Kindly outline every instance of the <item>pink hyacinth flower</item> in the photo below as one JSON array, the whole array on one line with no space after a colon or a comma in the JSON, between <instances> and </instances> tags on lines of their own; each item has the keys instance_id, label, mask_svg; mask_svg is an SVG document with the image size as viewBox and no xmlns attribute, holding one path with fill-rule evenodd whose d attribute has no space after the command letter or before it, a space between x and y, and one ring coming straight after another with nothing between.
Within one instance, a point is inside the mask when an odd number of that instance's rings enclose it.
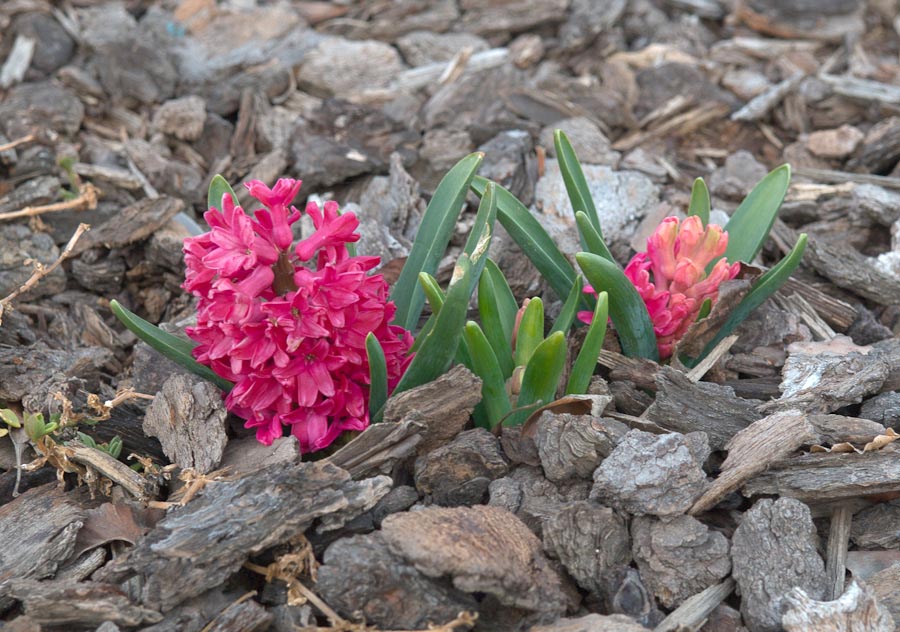
<instances>
[{"instance_id":1,"label":"pink hyacinth flower","mask_svg":"<svg viewBox=\"0 0 900 632\"><path fill-rule=\"evenodd\" d=\"M719 259L708 274L706 270L710 263L723 255L727 249L728 235L720 226L710 224L704 228L700 217L691 216L681 222L675 217L666 217L647 242L647 251L635 254L624 270L624 274L635 286L647 309L654 327L660 359L671 357L675 346L697 319L704 302L708 299L715 305L721 283L734 278L740 270L740 263L729 264L724 258ZM579 320L590 322L591 312L579 312ZM586 285L585 292L594 293L594 289Z\"/></svg>"},{"instance_id":2,"label":"pink hyacinth flower","mask_svg":"<svg viewBox=\"0 0 900 632\"><path fill-rule=\"evenodd\" d=\"M306 208L317 231L294 247L291 225L300 218L300 212L290 204L300 188L300 180L280 179L272 189L257 180L247 185L251 195L264 206L250 216L228 196L223 196L222 209L211 208L204 216L211 228L210 232L185 240L186 279L183 287L198 298L197 326L187 328L187 334L198 343L193 357L235 385L225 399L227 408L246 420L245 427L255 429L258 441L269 445L289 428L305 453L325 448L344 430L364 430L368 425L369 368L365 339L372 332L384 349L389 389L395 387L410 361L411 333L390 323L397 308L388 300L388 288L383 276L369 273L379 263L378 257L350 256L345 244L359 240L358 221L353 213L340 214L336 202L327 202L321 211L314 203Z\"/></svg>"}]
</instances>

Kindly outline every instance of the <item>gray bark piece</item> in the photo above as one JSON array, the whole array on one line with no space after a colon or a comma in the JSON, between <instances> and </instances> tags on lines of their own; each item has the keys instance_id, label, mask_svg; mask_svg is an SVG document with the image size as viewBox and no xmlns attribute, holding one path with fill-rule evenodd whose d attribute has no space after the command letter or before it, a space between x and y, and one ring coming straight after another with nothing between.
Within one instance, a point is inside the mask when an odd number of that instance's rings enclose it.
<instances>
[{"instance_id":1,"label":"gray bark piece","mask_svg":"<svg viewBox=\"0 0 900 632\"><path fill-rule=\"evenodd\" d=\"M508 190L524 204L529 205L533 200L534 186L538 176L537 162L535 158L533 142L529 133L520 129L502 131L479 147L478 151L484 152L485 159L478 173L499 184ZM497 259L492 251L491 257Z\"/></svg>"},{"instance_id":2,"label":"gray bark piece","mask_svg":"<svg viewBox=\"0 0 900 632\"><path fill-rule=\"evenodd\" d=\"M612 574L616 569L630 565L632 558L627 522L624 516L607 507L588 501L577 501L563 506L545 521L543 531L544 550L550 555L558 559L581 588L602 596L611 583Z\"/></svg>"},{"instance_id":3,"label":"gray bark piece","mask_svg":"<svg viewBox=\"0 0 900 632\"><path fill-rule=\"evenodd\" d=\"M620 632L646 632L647 628L634 621L631 617L620 614L606 615L591 614L576 618L563 618L551 624L531 627L528 632L597 632L601 631Z\"/></svg>"},{"instance_id":4,"label":"gray bark piece","mask_svg":"<svg viewBox=\"0 0 900 632\"><path fill-rule=\"evenodd\" d=\"M66 492L54 482L29 490L0 508L0 583L13 579L42 579L53 575L60 564L70 557L74 551L76 537L83 524L85 513L76 501L77 496Z\"/></svg>"},{"instance_id":5,"label":"gray bark piece","mask_svg":"<svg viewBox=\"0 0 900 632\"><path fill-rule=\"evenodd\" d=\"M731 387L707 382L693 383L684 373L669 366L663 366L656 376L657 396L646 412L647 419L670 431L683 433L701 431L707 433L711 450L721 450L734 435L763 416L755 410L761 401L738 398Z\"/></svg>"},{"instance_id":6,"label":"gray bark piece","mask_svg":"<svg viewBox=\"0 0 900 632\"><path fill-rule=\"evenodd\" d=\"M16 579L11 582L10 595L22 602L24 612L38 623L49 626L96 625L109 621L121 626L130 627L161 621L162 616L159 612L133 604L122 590L109 584L63 580L41 582L34 580Z\"/></svg>"},{"instance_id":7,"label":"gray bark piece","mask_svg":"<svg viewBox=\"0 0 900 632\"><path fill-rule=\"evenodd\" d=\"M847 336L837 336L831 340L824 342L792 343L787 349L789 353L782 372L783 378L781 385L782 398L759 407L763 410L780 410L791 407L814 413L830 413L846 405L858 403L868 395L878 392L889 375L889 367L872 347L858 347Z\"/></svg>"},{"instance_id":8,"label":"gray bark piece","mask_svg":"<svg viewBox=\"0 0 900 632\"><path fill-rule=\"evenodd\" d=\"M848 244L835 242L831 243L816 239L811 239L804 254L804 263L839 287L847 290L881 305L894 305L900 303L900 278L879 268L874 259L867 257Z\"/></svg>"},{"instance_id":9,"label":"gray bark piece","mask_svg":"<svg viewBox=\"0 0 900 632\"><path fill-rule=\"evenodd\" d=\"M811 598L801 589L795 588L785 598L786 608L782 618L782 624L786 632L856 632L894 632L896 628L890 612L884 605L880 604L873 590L869 587L853 581L844 593L836 600L823 602Z\"/></svg>"},{"instance_id":10,"label":"gray bark piece","mask_svg":"<svg viewBox=\"0 0 900 632\"><path fill-rule=\"evenodd\" d=\"M352 93L386 87L395 76L405 68L398 52L391 45L374 40L355 41L335 37L325 39L307 53L303 60L297 75L298 82L310 92L318 96L327 97L338 95L345 98Z\"/></svg>"},{"instance_id":11,"label":"gray bark piece","mask_svg":"<svg viewBox=\"0 0 900 632\"><path fill-rule=\"evenodd\" d=\"M168 379L149 407L143 422L143 430L147 434L158 438L167 457L182 468L191 468L202 474L210 472L220 464L227 441L226 426L227 412L219 389L207 381L193 376L177 374Z\"/></svg>"},{"instance_id":12,"label":"gray bark piece","mask_svg":"<svg viewBox=\"0 0 900 632\"><path fill-rule=\"evenodd\" d=\"M886 426L895 426L900 419L900 392L892 391L879 394L865 401L860 410L860 416Z\"/></svg>"},{"instance_id":13,"label":"gray bark piece","mask_svg":"<svg viewBox=\"0 0 900 632\"><path fill-rule=\"evenodd\" d=\"M541 543L515 515L498 507L477 506L450 508L431 507L420 511L390 515L382 524L382 533L391 552L410 562L421 572L430 577L450 577L455 587L466 592L483 592L494 596L501 604L534 612L561 615L566 611L568 600L563 590L561 579L543 553Z\"/></svg>"},{"instance_id":14,"label":"gray bark piece","mask_svg":"<svg viewBox=\"0 0 900 632\"><path fill-rule=\"evenodd\" d=\"M853 518L850 534L850 538L859 549L868 550L900 549L900 532L897 527L900 523L900 501L893 501L886 503L881 503L865 509L856 514Z\"/></svg>"},{"instance_id":15,"label":"gray bark piece","mask_svg":"<svg viewBox=\"0 0 900 632\"><path fill-rule=\"evenodd\" d=\"M416 487L421 493L431 495L433 503L444 506L471 505L482 503L491 481L506 475L510 467L501 452L497 438L483 428L477 428L460 434L449 443L421 457L416 461L414 475Z\"/></svg>"},{"instance_id":16,"label":"gray bark piece","mask_svg":"<svg viewBox=\"0 0 900 632\"><path fill-rule=\"evenodd\" d=\"M418 449L419 454L424 454L446 443L455 436L465 427L474 408L481 401L481 380L462 365L458 365L432 382L398 394L390 398L385 407L384 422L400 421L408 416L424 423L426 427L423 433L423 440Z\"/></svg>"},{"instance_id":17,"label":"gray bark piece","mask_svg":"<svg viewBox=\"0 0 900 632\"><path fill-rule=\"evenodd\" d=\"M898 458L900 446L892 444L878 450L860 454L810 454L775 461L766 472L749 480L742 489L743 495L749 497L760 494L775 494L792 497L810 504L824 503L835 500L844 500L865 495L894 493L900 490L900 462Z\"/></svg>"},{"instance_id":18,"label":"gray bark piece","mask_svg":"<svg viewBox=\"0 0 900 632\"><path fill-rule=\"evenodd\" d=\"M568 485L557 485L547 480L538 467L520 466L515 469L511 475L492 482L489 488L490 496L489 505L505 508L517 515L531 530L540 536L546 520L557 514L563 506L574 501L587 500L591 484L587 481L577 481Z\"/></svg>"},{"instance_id":19,"label":"gray bark piece","mask_svg":"<svg viewBox=\"0 0 900 632\"><path fill-rule=\"evenodd\" d=\"M347 472L327 463L301 463L288 468L278 464L239 479L209 484L201 496L171 513L129 551L95 573L94 580L118 582L135 575L142 577L141 604L165 612L187 599L201 594L218 585L239 569L247 557L299 536L318 518L327 518L338 525L371 508L390 488L389 478L379 477L358 482L352 481ZM223 515L221 507L230 508Z\"/></svg>"},{"instance_id":20,"label":"gray bark piece","mask_svg":"<svg viewBox=\"0 0 900 632\"><path fill-rule=\"evenodd\" d=\"M154 114L152 121L153 126L156 130L183 140L196 141L202 135L206 118L205 100L197 96L187 96L164 102Z\"/></svg>"},{"instance_id":21,"label":"gray bark piece","mask_svg":"<svg viewBox=\"0 0 900 632\"><path fill-rule=\"evenodd\" d=\"M781 629L781 610L785 597L793 588L801 588L814 599L822 599L827 588L823 562L817 551L816 530L808 507L795 499L783 498L775 501L768 499L760 500L745 514L732 539L732 554L733 574L741 592L741 611L748 628L753 632L776 632Z\"/></svg>"},{"instance_id":22,"label":"gray bark piece","mask_svg":"<svg viewBox=\"0 0 900 632\"><path fill-rule=\"evenodd\" d=\"M731 566L729 542L723 534L710 530L707 526L690 516L680 516L664 521L649 517L636 517L632 524L632 551L645 584L664 608L671 609L690 597L718 583L729 575Z\"/></svg>"},{"instance_id":23,"label":"gray bark piece","mask_svg":"<svg viewBox=\"0 0 900 632\"><path fill-rule=\"evenodd\" d=\"M435 33L428 31L421 30L411 32L398 38L396 42L397 47L408 64L415 67L440 62L448 62L460 51L465 48L470 49L473 53L489 49L489 44L484 39L470 33L461 32L457 33Z\"/></svg>"},{"instance_id":24,"label":"gray bark piece","mask_svg":"<svg viewBox=\"0 0 900 632\"><path fill-rule=\"evenodd\" d=\"M102 224L94 227L78 241L73 251L76 255L95 246L111 249L128 245L148 238L167 223L171 218L184 209L185 204L182 200L165 196L155 198L146 198L127 206L118 214Z\"/></svg>"},{"instance_id":25,"label":"gray bark piece","mask_svg":"<svg viewBox=\"0 0 900 632\"><path fill-rule=\"evenodd\" d=\"M7 296L22 285L33 274L33 266L25 263L29 259L48 267L59 257L59 251L51 236L45 233L33 232L26 225L18 224L0 226L0 296ZM20 299L27 301L46 296L51 296L62 292L66 286L66 274L61 266L39 281L37 285Z\"/></svg>"},{"instance_id":26,"label":"gray bark piece","mask_svg":"<svg viewBox=\"0 0 900 632\"><path fill-rule=\"evenodd\" d=\"M685 513L707 487L707 479L702 466L708 454L705 435L698 433L691 437L675 433L660 436L638 430L631 430L595 471L591 498L632 514L647 514L661 516L671 516ZM697 435L702 436L701 448L696 447Z\"/></svg>"},{"instance_id":27,"label":"gray bark piece","mask_svg":"<svg viewBox=\"0 0 900 632\"><path fill-rule=\"evenodd\" d=\"M545 474L550 481L561 482L577 477L590 480L594 470L612 451L615 446L628 431L628 427L624 424L611 419L594 419L588 415L556 414L546 410L539 418L536 425L535 441Z\"/></svg>"},{"instance_id":28,"label":"gray bark piece","mask_svg":"<svg viewBox=\"0 0 900 632\"><path fill-rule=\"evenodd\" d=\"M571 0L548 0L536 3L531 0L514 0L500 3L489 0L468 0L462 3L464 13L459 24L462 30L484 36L525 31L538 25L563 21Z\"/></svg>"},{"instance_id":29,"label":"gray bark piece","mask_svg":"<svg viewBox=\"0 0 900 632\"><path fill-rule=\"evenodd\" d=\"M817 442L827 445L831 445L843 442L849 442L855 444L865 444L886 432L885 426L875 421L871 421L872 417L863 418L832 414L823 415L809 415L808 420L818 434Z\"/></svg>"},{"instance_id":30,"label":"gray bark piece","mask_svg":"<svg viewBox=\"0 0 900 632\"><path fill-rule=\"evenodd\" d=\"M540 141L541 145L547 148L547 153L550 157L557 158L553 136L556 129L560 129L564 132L577 152L580 161L585 164L610 166L614 168L618 165L621 154L611 148L611 143L609 139L594 121L586 117L574 117L555 122L541 132Z\"/></svg>"},{"instance_id":31,"label":"gray bark piece","mask_svg":"<svg viewBox=\"0 0 900 632\"><path fill-rule=\"evenodd\" d=\"M323 564L318 570L316 589L323 599L343 616L352 617L358 612L370 623L385 629L421 629L430 622L451 620L462 610L477 611L478 605L474 598L455 588L446 580L427 577L415 568L390 552L381 532L341 539L329 546L324 553Z\"/></svg>"},{"instance_id":32,"label":"gray bark piece","mask_svg":"<svg viewBox=\"0 0 900 632\"><path fill-rule=\"evenodd\" d=\"M84 116L84 106L75 93L53 81L36 83L27 83L11 88L0 106L0 127L8 138L15 139L38 130L51 130L70 137L79 130Z\"/></svg>"},{"instance_id":33,"label":"gray bark piece","mask_svg":"<svg viewBox=\"0 0 900 632\"><path fill-rule=\"evenodd\" d=\"M851 212L862 216L884 227L890 227L900 216L900 193L872 184L859 184L853 188L851 195L855 203L851 208Z\"/></svg>"}]
</instances>

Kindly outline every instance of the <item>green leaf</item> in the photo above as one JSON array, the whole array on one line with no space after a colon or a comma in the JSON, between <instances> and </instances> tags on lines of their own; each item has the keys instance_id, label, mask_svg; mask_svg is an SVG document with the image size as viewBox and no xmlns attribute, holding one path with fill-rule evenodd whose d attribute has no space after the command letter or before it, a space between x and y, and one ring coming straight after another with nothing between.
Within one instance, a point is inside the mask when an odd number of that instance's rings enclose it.
<instances>
[{"instance_id":1,"label":"green leaf","mask_svg":"<svg viewBox=\"0 0 900 632\"><path fill-rule=\"evenodd\" d=\"M587 391L593 374L606 333L608 316L608 292L601 292L595 307L592 320L581 348L572 367L565 391L566 394L581 394Z\"/></svg>"},{"instance_id":2,"label":"green leaf","mask_svg":"<svg viewBox=\"0 0 900 632\"><path fill-rule=\"evenodd\" d=\"M624 354L630 357L638 357L658 360L658 353L653 325L644 303L634 286L619 267L602 257L591 253L576 253L576 259L588 281L597 292L607 291L609 295L609 311L617 333Z\"/></svg>"},{"instance_id":3,"label":"green leaf","mask_svg":"<svg viewBox=\"0 0 900 632\"><path fill-rule=\"evenodd\" d=\"M582 244L590 253L603 257L617 266L619 265L612 256L600 233L594 227L590 222L589 218L584 212L578 211L575 215L577 227Z\"/></svg>"},{"instance_id":4,"label":"green leaf","mask_svg":"<svg viewBox=\"0 0 900 632\"><path fill-rule=\"evenodd\" d=\"M702 302L696 321L699 321L707 317L711 311L712 307L712 301L709 297Z\"/></svg>"},{"instance_id":5,"label":"green leaf","mask_svg":"<svg viewBox=\"0 0 900 632\"><path fill-rule=\"evenodd\" d=\"M224 194L230 194L235 204L237 204L237 196L225 178L217 173L211 180L208 191L208 199L207 208L215 208L222 211L222 202Z\"/></svg>"},{"instance_id":6,"label":"green leaf","mask_svg":"<svg viewBox=\"0 0 900 632\"><path fill-rule=\"evenodd\" d=\"M121 322L139 338L166 357L172 360L187 370L211 382L226 392L231 390L233 384L216 374L208 367L197 362L191 353L196 344L164 331L158 327L141 318L114 300L110 300L110 309Z\"/></svg>"},{"instance_id":7,"label":"green leaf","mask_svg":"<svg viewBox=\"0 0 900 632\"><path fill-rule=\"evenodd\" d=\"M445 252L473 177L483 159L483 154L479 152L471 154L460 161L444 176L437 188L420 223L419 230L407 260L391 293L391 298L397 308L393 323L409 330L415 330L425 302L424 293L418 283L419 272L435 273L438 265Z\"/></svg>"},{"instance_id":8,"label":"green leaf","mask_svg":"<svg viewBox=\"0 0 900 632\"><path fill-rule=\"evenodd\" d=\"M505 378L512 375L514 366L511 343L512 332L517 311L516 301L503 273L492 260L488 259L478 283L478 309L483 328L483 332L491 345Z\"/></svg>"},{"instance_id":9,"label":"green leaf","mask_svg":"<svg viewBox=\"0 0 900 632\"><path fill-rule=\"evenodd\" d=\"M791 176L790 165L784 164L772 171L759 182L734 212L725 229L729 234L728 246L724 256L730 264L739 261L750 263L761 249L774 223L778 211L788 190Z\"/></svg>"},{"instance_id":10,"label":"green leaf","mask_svg":"<svg viewBox=\"0 0 900 632\"><path fill-rule=\"evenodd\" d=\"M567 335L575 320L583 299L583 282L580 276L576 278L576 283L572 286L572 290L563 305L559 314L555 320L551 328L550 333L560 331Z\"/></svg>"},{"instance_id":11,"label":"green leaf","mask_svg":"<svg viewBox=\"0 0 900 632\"><path fill-rule=\"evenodd\" d=\"M76 431L77 436L84 446L92 448L96 448L97 444L95 440L90 436L80 431Z\"/></svg>"},{"instance_id":12,"label":"green leaf","mask_svg":"<svg viewBox=\"0 0 900 632\"><path fill-rule=\"evenodd\" d=\"M460 256L443 304L435 320L434 328L425 336L419 349L394 391L395 394L434 380L448 370L457 351L463 334L470 294L469 289L472 271L472 264L465 253Z\"/></svg>"},{"instance_id":13,"label":"green leaf","mask_svg":"<svg viewBox=\"0 0 900 632\"><path fill-rule=\"evenodd\" d=\"M0 410L0 418L9 426L15 428L21 428L21 423L18 417L15 412L10 409L5 408Z\"/></svg>"},{"instance_id":14,"label":"green leaf","mask_svg":"<svg viewBox=\"0 0 900 632\"><path fill-rule=\"evenodd\" d=\"M369 366L370 382L369 401L370 421L374 423L381 421L381 414L388 395L388 380L385 356L381 344L371 331L367 336L365 342L368 362Z\"/></svg>"},{"instance_id":15,"label":"green leaf","mask_svg":"<svg viewBox=\"0 0 900 632\"><path fill-rule=\"evenodd\" d=\"M496 197L496 183L490 182L487 186L484 194L481 198L474 222L463 250L469 256L473 266L472 278L475 283L480 277L488 259L487 254L492 239L497 212ZM472 287L472 292L476 288Z\"/></svg>"},{"instance_id":16,"label":"green leaf","mask_svg":"<svg viewBox=\"0 0 900 632\"><path fill-rule=\"evenodd\" d=\"M496 356L486 336L477 323L470 321L466 324L464 335L469 349L473 372L482 379L482 402L488 421L487 429L491 429L495 426L511 411L511 407L505 384L505 378L502 372Z\"/></svg>"},{"instance_id":17,"label":"green leaf","mask_svg":"<svg viewBox=\"0 0 900 632\"><path fill-rule=\"evenodd\" d=\"M729 317L723 324L713 339L707 344L698 360L706 356L720 341L726 337L758 307L781 287L799 265L806 247L808 239L805 233L799 236L797 242L791 252L759 278L751 290L734 309Z\"/></svg>"},{"instance_id":18,"label":"green leaf","mask_svg":"<svg viewBox=\"0 0 900 632\"><path fill-rule=\"evenodd\" d=\"M109 442L107 448L107 452L114 458L118 459L121 454L123 446L123 441L119 435L115 435Z\"/></svg>"},{"instance_id":19,"label":"green leaf","mask_svg":"<svg viewBox=\"0 0 900 632\"><path fill-rule=\"evenodd\" d=\"M422 272L419 276L419 281L430 307L434 315L439 314L445 300L445 296L436 279L428 273Z\"/></svg>"},{"instance_id":20,"label":"green leaf","mask_svg":"<svg viewBox=\"0 0 900 632\"><path fill-rule=\"evenodd\" d=\"M559 297L567 297L576 278L575 270L553 241L541 224L518 199L500 185L496 185L497 201L497 217L501 224L519 246ZM472 182L471 189L480 197L484 195L489 180L476 176Z\"/></svg>"},{"instance_id":21,"label":"green leaf","mask_svg":"<svg viewBox=\"0 0 900 632\"><path fill-rule=\"evenodd\" d=\"M582 244L585 249L605 257L611 261L615 261L602 239L602 229L594 203L580 163L568 138L562 130L556 129L554 133L554 142L561 173L574 213L583 212L596 232L602 245L601 251L596 251L587 244L585 236L581 234Z\"/></svg>"},{"instance_id":22,"label":"green leaf","mask_svg":"<svg viewBox=\"0 0 900 632\"><path fill-rule=\"evenodd\" d=\"M516 342L514 354L514 362L516 366L526 366L538 346L544 339L544 313L542 299L533 297L525 308L516 336Z\"/></svg>"},{"instance_id":23,"label":"green leaf","mask_svg":"<svg viewBox=\"0 0 900 632\"><path fill-rule=\"evenodd\" d=\"M545 405L555 399L556 390L565 367L566 353L565 336L560 332L555 332L540 344L534 352L525 369L519 394L516 404L517 411L511 415L504 421L504 425L518 425L524 422L531 412L528 406L538 403Z\"/></svg>"},{"instance_id":24,"label":"green leaf","mask_svg":"<svg viewBox=\"0 0 900 632\"><path fill-rule=\"evenodd\" d=\"M692 189L688 212L688 216L699 216L704 227L708 226L711 208L711 204L709 192L704 180L698 177L694 181Z\"/></svg>"}]
</instances>

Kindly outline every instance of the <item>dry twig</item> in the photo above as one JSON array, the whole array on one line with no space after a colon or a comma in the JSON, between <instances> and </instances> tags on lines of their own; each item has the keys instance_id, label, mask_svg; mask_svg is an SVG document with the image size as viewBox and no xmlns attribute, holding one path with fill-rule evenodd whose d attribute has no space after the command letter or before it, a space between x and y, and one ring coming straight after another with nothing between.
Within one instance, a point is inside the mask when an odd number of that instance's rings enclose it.
<instances>
[{"instance_id":1,"label":"dry twig","mask_svg":"<svg viewBox=\"0 0 900 632\"><path fill-rule=\"evenodd\" d=\"M8 151L17 147L20 145L25 144L31 142L36 139L35 134L29 134L4 144L0 144L0 152Z\"/></svg>"},{"instance_id":2,"label":"dry twig","mask_svg":"<svg viewBox=\"0 0 900 632\"><path fill-rule=\"evenodd\" d=\"M44 205L29 207L16 211L5 213L0 213L0 220L9 220L24 217L29 217L38 216L46 213L73 210L92 210L96 207L100 191L90 183L86 183L81 188L78 196L70 200Z\"/></svg>"},{"instance_id":3,"label":"dry twig","mask_svg":"<svg viewBox=\"0 0 900 632\"><path fill-rule=\"evenodd\" d=\"M77 242L84 232L90 229L90 225L81 223L79 225L60 255L49 267L45 267L38 262L34 262L35 268L33 273L21 286L6 297L0 300L0 324L2 324L2 318L5 310L15 298L31 289L43 278L51 273L66 259L71 255Z\"/></svg>"}]
</instances>

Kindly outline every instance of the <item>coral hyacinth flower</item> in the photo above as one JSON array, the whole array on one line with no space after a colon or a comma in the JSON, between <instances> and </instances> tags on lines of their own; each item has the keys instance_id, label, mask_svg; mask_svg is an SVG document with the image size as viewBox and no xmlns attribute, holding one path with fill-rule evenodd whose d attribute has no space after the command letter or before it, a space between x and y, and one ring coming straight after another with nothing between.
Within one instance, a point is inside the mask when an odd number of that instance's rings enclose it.
<instances>
[{"instance_id":1,"label":"coral hyacinth flower","mask_svg":"<svg viewBox=\"0 0 900 632\"><path fill-rule=\"evenodd\" d=\"M696 320L704 303L708 299L714 306L722 282L735 278L740 268L739 263L729 264L722 256L727 249L728 235L720 226L712 224L704 227L699 217L691 216L680 222L677 217L666 217L647 240L647 251L635 254L624 270L624 274L635 286L647 309L654 327L660 359L665 359L671 356L676 344ZM579 312L579 319L590 323L590 312ZM710 263L719 259L707 275L706 270ZM594 293L594 289L586 285L585 292Z\"/></svg>"}]
</instances>

